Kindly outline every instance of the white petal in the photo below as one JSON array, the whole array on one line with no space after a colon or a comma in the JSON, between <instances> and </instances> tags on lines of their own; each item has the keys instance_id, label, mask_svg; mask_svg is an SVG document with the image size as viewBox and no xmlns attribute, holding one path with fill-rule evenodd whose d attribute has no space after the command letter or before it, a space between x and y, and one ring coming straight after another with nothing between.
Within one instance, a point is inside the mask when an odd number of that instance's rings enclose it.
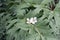
<instances>
[{"instance_id":1,"label":"white petal","mask_svg":"<svg viewBox=\"0 0 60 40\"><path fill-rule=\"evenodd\" d=\"M27 18L27 21L29 21L29 18Z\"/></svg>"},{"instance_id":2,"label":"white petal","mask_svg":"<svg viewBox=\"0 0 60 40\"><path fill-rule=\"evenodd\" d=\"M30 24L30 20L31 19L27 18L27 22L26 23Z\"/></svg>"},{"instance_id":3,"label":"white petal","mask_svg":"<svg viewBox=\"0 0 60 40\"><path fill-rule=\"evenodd\" d=\"M25 22L28 24L30 24L30 22Z\"/></svg>"},{"instance_id":4,"label":"white petal","mask_svg":"<svg viewBox=\"0 0 60 40\"><path fill-rule=\"evenodd\" d=\"M35 24L35 22L32 22L32 24Z\"/></svg>"},{"instance_id":5,"label":"white petal","mask_svg":"<svg viewBox=\"0 0 60 40\"><path fill-rule=\"evenodd\" d=\"M29 19L32 20L33 20L33 16L32 18Z\"/></svg>"},{"instance_id":6,"label":"white petal","mask_svg":"<svg viewBox=\"0 0 60 40\"><path fill-rule=\"evenodd\" d=\"M37 17L34 17L34 22L37 22Z\"/></svg>"},{"instance_id":7,"label":"white petal","mask_svg":"<svg viewBox=\"0 0 60 40\"><path fill-rule=\"evenodd\" d=\"M33 22L33 18L31 18L30 21L31 24Z\"/></svg>"},{"instance_id":8,"label":"white petal","mask_svg":"<svg viewBox=\"0 0 60 40\"><path fill-rule=\"evenodd\" d=\"M37 17L34 17L34 20L37 20Z\"/></svg>"},{"instance_id":9,"label":"white petal","mask_svg":"<svg viewBox=\"0 0 60 40\"><path fill-rule=\"evenodd\" d=\"M33 21L36 23L37 21L38 20Z\"/></svg>"}]
</instances>

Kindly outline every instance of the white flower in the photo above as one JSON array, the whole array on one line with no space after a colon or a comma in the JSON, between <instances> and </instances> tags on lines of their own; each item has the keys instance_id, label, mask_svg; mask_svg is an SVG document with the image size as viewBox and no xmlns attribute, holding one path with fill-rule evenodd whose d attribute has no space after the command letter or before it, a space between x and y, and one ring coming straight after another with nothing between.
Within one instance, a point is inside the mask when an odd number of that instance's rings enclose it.
<instances>
[{"instance_id":1,"label":"white flower","mask_svg":"<svg viewBox=\"0 0 60 40\"><path fill-rule=\"evenodd\" d=\"M27 23L30 24L35 24L37 21L37 17L31 17L33 18L28 19L30 18L27 18Z\"/></svg>"}]
</instances>

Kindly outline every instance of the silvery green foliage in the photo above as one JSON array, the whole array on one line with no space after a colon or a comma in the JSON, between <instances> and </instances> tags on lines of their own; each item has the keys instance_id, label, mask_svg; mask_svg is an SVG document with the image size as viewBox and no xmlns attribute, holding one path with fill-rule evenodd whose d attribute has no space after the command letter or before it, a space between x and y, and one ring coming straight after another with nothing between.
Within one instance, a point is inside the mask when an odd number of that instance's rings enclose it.
<instances>
[{"instance_id":1,"label":"silvery green foliage","mask_svg":"<svg viewBox=\"0 0 60 40\"><path fill-rule=\"evenodd\" d=\"M6 4L8 7L7 6L8 11L7 9L5 13L7 14L5 18L5 15L4 18L1 20L5 19L3 20L7 19L9 20L5 21L6 35L6 40L59 40L60 38L60 0L59 2L55 0L16 0L10 1L12 0L7 0ZM33 21L35 16L37 18L35 19L37 20ZM0 15L1 15L5 14L3 13L1 14ZM36 21L36 24L35 22ZM27 23L28 22L30 23ZM34 22L34 25L33 23Z\"/></svg>"}]
</instances>

